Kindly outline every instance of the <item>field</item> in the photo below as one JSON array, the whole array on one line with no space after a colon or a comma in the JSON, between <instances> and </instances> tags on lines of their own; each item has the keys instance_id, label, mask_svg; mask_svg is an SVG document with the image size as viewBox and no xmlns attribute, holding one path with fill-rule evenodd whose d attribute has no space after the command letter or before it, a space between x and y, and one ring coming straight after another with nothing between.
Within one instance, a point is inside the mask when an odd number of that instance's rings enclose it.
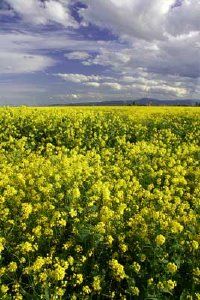
<instances>
[{"instance_id":1,"label":"field","mask_svg":"<svg viewBox=\"0 0 200 300\"><path fill-rule=\"evenodd\" d=\"M198 300L200 270L198 266L199 228L198 218L200 187L200 174L199 170L200 154L200 108L105 107L45 108L0 108L0 299L44 299L48 300L61 299L161 299L181 299Z\"/></svg>"}]
</instances>

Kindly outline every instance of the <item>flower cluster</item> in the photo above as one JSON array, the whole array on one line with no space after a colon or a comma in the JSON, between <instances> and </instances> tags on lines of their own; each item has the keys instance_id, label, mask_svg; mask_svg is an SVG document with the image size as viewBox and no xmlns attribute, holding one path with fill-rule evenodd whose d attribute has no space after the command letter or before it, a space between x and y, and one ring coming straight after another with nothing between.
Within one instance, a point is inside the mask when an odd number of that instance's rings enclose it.
<instances>
[{"instance_id":1,"label":"flower cluster","mask_svg":"<svg viewBox=\"0 0 200 300\"><path fill-rule=\"evenodd\" d=\"M0 113L0 299L105 299L200 299L198 288L200 273L198 263L199 238L198 231L198 217L200 186L199 159L200 113L199 108L154 108L148 107L98 108L1 108Z\"/></svg>"}]
</instances>

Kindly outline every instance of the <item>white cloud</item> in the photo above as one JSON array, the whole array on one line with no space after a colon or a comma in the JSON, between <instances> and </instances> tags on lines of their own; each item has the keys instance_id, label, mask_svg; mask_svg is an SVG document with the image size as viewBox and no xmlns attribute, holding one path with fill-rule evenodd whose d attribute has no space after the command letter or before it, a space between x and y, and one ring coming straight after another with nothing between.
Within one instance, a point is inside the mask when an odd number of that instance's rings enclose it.
<instances>
[{"instance_id":1,"label":"white cloud","mask_svg":"<svg viewBox=\"0 0 200 300\"><path fill-rule=\"evenodd\" d=\"M196 79L171 75L148 73L145 69L141 68L137 68L130 76L124 75L116 77L115 75L111 76L98 76L94 75L72 74L55 74L68 82L72 82L77 84L79 89L83 89L83 90L87 87L99 88L98 90L105 93L110 91L114 91L120 94L123 100L125 94L123 93L129 92L136 97L140 95L145 96L163 97L165 96L169 98L174 97L182 98L185 97L192 97L198 94L197 83Z\"/></svg>"},{"instance_id":2,"label":"white cloud","mask_svg":"<svg viewBox=\"0 0 200 300\"><path fill-rule=\"evenodd\" d=\"M183 97L187 95L187 89L185 88L181 88L170 86L160 85L154 86L150 86L146 85L148 86L144 86L145 90L150 93L153 94L157 94L168 95L170 94L175 96L176 97Z\"/></svg>"},{"instance_id":3,"label":"white cloud","mask_svg":"<svg viewBox=\"0 0 200 300\"><path fill-rule=\"evenodd\" d=\"M100 76L92 75L88 76L90 75L76 74L71 73L67 74L62 73L59 73L55 75L61 78L66 81L70 82L79 83L93 81L98 81L102 78Z\"/></svg>"},{"instance_id":4,"label":"white cloud","mask_svg":"<svg viewBox=\"0 0 200 300\"><path fill-rule=\"evenodd\" d=\"M55 50L64 49L68 51L73 50L70 54L74 52L76 56L81 53L86 55L88 50L93 51L97 51L99 45L94 41L82 40L70 37L66 31L59 30L61 31L51 32L46 33L44 32L39 34L25 31L21 32L6 32L0 31L0 39L1 43L0 50L0 73L24 73L38 71L43 70L51 66L57 62L57 61L49 57L46 53L49 50ZM41 54L45 49L45 55ZM80 49L80 51L73 51L76 49Z\"/></svg>"},{"instance_id":5,"label":"white cloud","mask_svg":"<svg viewBox=\"0 0 200 300\"><path fill-rule=\"evenodd\" d=\"M90 56L90 54L84 51L75 51L65 54L65 57L72 60L84 60L89 58Z\"/></svg>"},{"instance_id":6,"label":"white cloud","mask_svg":"<svg viewBox=\"0 0 200 300\"><path fill-rule=\"evenodd\" d=\"M89 0L84 1L88 8L82 10L81 14L84 18L84 20L105 28L106 27L112 30L114 33L123 37L134 37L141 38L146 40L159 39L164 39L165 35L165 25L168 14L175 0L166 0L164 1L156 0L101 0L97 1Z\"/></svg>"},{"instance_id":7,"label":"white cloud","mask_svg":"<svg viewBox=\"0 0 200 300\"><path fill-rule=\"evenodd\" d=\"M39 55L35 55L24 53L20 53L14 52L16 53L8 52L1 52L0 50L0 73L3 74L10 74L27 73L39 71L43 70L50 66L52 66L55 62L50 58L46 56Z\"/></svg>"},{"instance_id":8,"label":"white cloud","mask_svg":"<svg viewBox=\"0 0 200 300\"><path fill-rule=\"evenodd\" d=\"M78 99L78 95L76 94L71 94L71 98L74 99Z\"/></svg>"},{"instance_id":9,"label":"white cloud","mask_svg":"<svg viewBox=\"0 0 200 300\"><path fill-rule=\"evenodd\" d=\"M40 71L45 69L60 61L60 55L55 55L56 61L50 58L51 51L61 50L66 53L65 65L70 60L77 60L76 68L80 62L80 69L68 74L68 70L59 69L59 63L55 72L58 78L53 78L58 85L58 89L63 87L63 94L68 87L71 99L73 95L80 95L78 99L85 99L90 92L91 99L110 98L115 96L123 99L132 97L136 98L145 96L173 98L174 97L199 97L200 53L200 25L199 21L200 5L200 0L184 0L180 6L174 6L175 0L97 0L82 0L88 8L80 10L84 23L90 22L102 28L107 28L120 38L113 41L99 41L93 40L91 35L87 41L84 34L73 29L79 26L73 18L69 9L69 4L76 2L72 0L51 0L43 2L38 0L4 0L12 6L13 10L9 11L5 9L0 14L9 16L15 13L20 16L23 22L10 23L8 30L3 23L0 33L0 73L5 74L16 74ZM53 27L39 27L40 34L37 27L27 26L26 32L24 22L32 24L46 25L55 22L65 27L61 29L52 30ZM89 75L79 74L79 72L87 73ZM85 65L86 72L82 71ZM51 91L56 91L54 86ZM99 75L95 75L97 69Z\"/></svg>"},{"instance_id":10,"label":"white cloud","mask_svg":"<svg viewBox=\"0 0 200 300\"><path fill-rule=\"evenodd\" d=\"M105 82L102 84L104 87L108 87L115 90L121 90L122 87L121 84L114 82Z\"/></svg>"},{"instance_id":11,"label":"white cloud","mask_svg":"<svg viewBox=\"0 0 200 300\"><path fill-rule=\"evenodd\" d=\"M114 33L124 39L129 40L136 38L143 39L149 41L166 39L169 34L176 36L180 34L187 33L200 30L200 24L199 20L200 12L200 0L185 0L181 2L181 5L175 5L176 0L167 0L163 1L157 0L101 0L97 1L89 0L83 0L87 6L87 9L82 9L81 14L83 17L85 22L90 22L104 28L109 28Z\"/></svg>"},{"instance_id":12,"label":"white cloud","mask_svg":"<svg viewBox=\"0 0 200 300\"><path fill-rule=\"evenodd\" d=\"M38 24L43 24L41 25L47 24L50 22L55 22L60 24L66 27L68 26L77 27L77 23L73 18L70 13L68 6L70 1L66 0L65 0L65 4L62 2L54 0L51 0L43 2L39 0L6 0L6 1L18 15L20 15L25 22L29 23Z\"/></svg>"},{"instance_id":13,"label":"white cloud","mask_svg":"<svg viewBox=\"0 0 200 300\"><path fill-rule=\"evenodd\" d=\"M183 77L187 76L192 78L199 77L200 73L200 46L199 48L200 33L196 32L191 32L191 33L174 37L170 37L165 41L150 42L138 40L135 40L134 44L129 46L124 46L120 53L120 56L111 49L100 49L100 53L95 57L88 59L86 65L97 65L107 66L120 75L123 72L124 76L128 76L135 72L135 70L141 69L148 73L167 74L178 75Z\"/></svg>"},{"instance_id":14,"label":"white cloud","mask_svg":"<svg viewBox=\"0 0 200 300\"><path fill-rule=\"evenodd\" d=\"M104 65L104 66L113 64L112 65L113 67L120 64L125 64L129 62L131 57L131 55L128 48L128 51L125 50L127 49L123 49L123 50L118 52L113 49L111 49L101 48L103 47L99 48L99 54L94 57L92 57L85 62L82 63L85 65Z\"/></svg>"},{"instance_id":15,"label":"white cloud","mask_svg":"<svg viewBox=\"0 0 200 300\"><path fill-rule=\"evenodd\" d=\"M195 31L200 31L200 20L199 22L200 16L200 1L198 0L186 0L181 2L183 3L179 6L174 8L170 13L167 20L167 31L171 34L177 36L175 35L186 34Z\"/></svg>"},{"instance_id":16,"label":"white cloud","mask_svg":"<svg viewBox=\"0 0 200 300\"><path fill-rule=\"evenodd\" d=\"M100 87L100 83L96 82L86 82L85 84L86 86L95 87Z\"/></svg>"},{"instance_id":17,"label":"white cloud","mask_svg":"<svg viewBox=\"0 0 200 300\"><path fill-rule=\"evenodd\" d=\"M101 44L100 44L95 41L84 39L77 38L76 36L72 37L70 36L70 32L65 29L65 30L43 32L39 33L35 33L27 31L20 32L20 31L0 32L0 40L1 42L0 51L6 50L15 51L28 51L49 50L65 50L74 52L81 51L79 52L94 51L98 51ZM112 48L118 48L118 44L115 42L106 42L108 43L103 43L104 47Z\"/></svg>"}]
</instances>

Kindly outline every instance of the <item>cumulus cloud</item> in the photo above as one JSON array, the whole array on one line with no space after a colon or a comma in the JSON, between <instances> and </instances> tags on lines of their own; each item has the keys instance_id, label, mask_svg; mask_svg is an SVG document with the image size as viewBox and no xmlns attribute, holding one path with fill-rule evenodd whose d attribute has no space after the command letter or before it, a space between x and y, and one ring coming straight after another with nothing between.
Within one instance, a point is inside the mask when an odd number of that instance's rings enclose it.
<instances>
[{"instance_id":1,"label":"cumulus cloud","mask_svg":"<svg viewBox=\"0 0 200 300\"><path fill-rule=\"evenodd\" d=\"M97 81L101 80L101 77L100 76L92 75L86 76L88 75L79 74L75 74L71 73L67 74L63 73L59 73L55 75L61 78L66 81L70 82L79 83L93 81Z\"/></svg>"},{"instance_id":2,"label":"cumulus cloud","mask_svg":"<svg viewBox=\"0 0 200 300\"><path fill-rule=\"evenodd\" d=\"M121 84L120 84L117 82L112 82L115 78L107 76L90 75L76 74L68 73L70 74L68 74L59 73L55 75L57 76L68 82L79 83L84 83L85 86L94 87L107 87L111 89L117 90L121 90ZM112 81L111 82L109 81L106 82L105 80L110 80Z\"/></svg>"},{"instance_id":3,"label":"cumulus cloud","mask_svg":"<svg viewBox=\"0 0 200 300\"><path fill-rule=\"evenodd\" d=\"M129 99L147 96L151 97L172 98L181 98L185 97L198 98L200 93L200 25L199 21L200 7L200 0L186 0L182 1L168 0L164 1L156 0L81 0L80 2L85 4L85 8L77 9L77 14L83 18L80 26L73 17L70 5L75 4L76 0L51 0L47 1L35 0L2 0L10 4L11 10L6 6L0 13L4 21L6 15L11 16L16 13L19 18L7 26L11 29L15 28L15 31L7 29L5 25L1 28L0 35L1 44L0 51L0 73L5 74L19 74L40 71L58 63L53 71L57 78L52 76L52 80L58 83L58 89L62 87L65 92L68 87L69 97L76 99L75 95L79 95L77 100L86 99L102 99L115 97L121 99ZM116 36L109 40L109 34L104 41L100 40L105 37L99 33L93 25L97 25L101 28L106 28ZM56 22L64 27L44 26ZM25 32L24 22L29 23ZM63 61L62 68L58 61L62 59ZM41 25L39 27L31 26L33 24ZM63 69L69 63L69 69ZM85 27L78 31L81 25ZM48 74L51 78L51 68ZM94 41L92 36L97 34ZM16 29L18 23L20 30ZM52 51L55 51L51 59ZM74 65L76 69L72 71Z\"/></svg>"},{"instance_id":4,"label":"cumulus cloud","mask_svg":"<svg viewBox=\"0 0 200 300\"><path fill-rule=\"evenodd\" d=\"M100 83L98 82L86 82L85 85L91 87L97 87L95 88L100 87Z\"/></svg>"},{"instance_id":5,"label":"cumulus cloud","mask_svg":"<svg viewBox=\"0 0 200 300\"><path fill-rule=\"evenodd\" d=\"M196 79L184 78L179 76L171 75L166 75L146 73L142 71L140 76L138 76L139 72L136 76L123 76L120 78L123 88L127 90L139 91L143 91L148 96L154 95L154 97L175 97L177 98L190 97L195 94L197 95L197 83Z\"/></svg>"},{"instance_id":6,"label":"cumulus cloud","mask_svg":"<svg viewBox=\"0 0 200 300\"><path fill-rule=\"evenodd\" d=\"M43 24L41 25L47 24L51 22L55 22L64 26L77 27L77 22L73 18L70 13L68 6L70 1L66 0L64 2L53 0L46 1L34 0L5 0L10 5L14 12L18 14L26 22L36 24Z\"/></svg>"},{"instance_id":7,"label":"cumulus cloud","mask_svg":"<svg viewBox=\"0 0 200 300\"><path fill-rule=\"evenodd\" d=\"M90 65L96 65L109 66L114 71L118 73L132 74L135 70L144 69L148 72L153 73L161 74L178 75L184 77L198 78L200 75L200 48L199 43L200 37L200 33L196 32L191 32L193 33L172 37L172 36L166 41L149 42L136 40L132 46L125 47L121 50L120 55L111 49L100 49L100 53L95 57L90 58L83 64Z\"/></svg>"},{"instance_id":8,"label":"cumulus cloud","mask_svg":"<svg viewBox=\"0 0 200 300\"><path fill-rule=\"evenodd\" d=\"M99 54L98 54L94 57L89 58L88 60L83 62L84 65L102 65L106 66L107 65L111 65L114 67L115 65L124 64L128 63L130 61L131 55L129 51L130 50L126 51L126 49L123 49L119 52L115 52L114 49L109 49L100 47L99 50Z\"/></svg>"},{"instance_id":9,"label":"cumulus cloud","mask_svg":"<svg viewBox=\"0 0 200 300\"><path fill-rule=\"evenodd\" d=\"M85 20L94 24L101 27L106 27L112 30L116 34L121 36L125 38L126 36L141 38L146 40L159 39L164 39L165 35L165 28L166 20L171 8L175 1L171 0L162 1L158 0L104 0L96 1L90 0L84 1L88 8L82 10L81 14Z\"/></svg>"},{"instance_id":10,"label":"cumulus cloud","mask_svg":"<svg viewBox=\"0 0 200 300\"><path fill-rule=\"evenodd\" d=\"M200 31L200 25L199 19L200 11L200 4L199 0L188 0L182 1L177 5L178 2L174 0L168 0L164 1L156 0L103 0L96 1L90 0L84 0L88 8L82 9L81 14L86 22L89 22L95 24L100 27L107 27L117 35L125 39L130 40L130 38L137 38L149 41L166 39L169 34L176 36L180 34L189 33L193 31Z\"/></svg>"},{"instance_id":11,"label":"cumulus cloud","mask_svg":"<svg viewBox=\"0 0 200 300\"><path fill-rule=\"evenodd\" d=\"M183 97L187 95L187 89L185 88L177 87L162 85L158 85L156 86L144 86L145 90L150 93L153 94L157 94L168 95L170 94L176 97Z\"/></svg>"},{"instance_id":12,"label":"cumulus cloud","mask_svg":"<svg viewBox=\"0 0 200 300\"><path fill-rule=\"evenodd\" d=\"M84 48L96 49L96 43L86 41L82 40L83 41L76 40L69 37L62 31L56 32L43 33L21 32L14 32L0 31L0 39L1 43L0 52L0 74L16 74L32 72L40 71L52 66L57 63L57 60L49 57L48 52L54 49L64 49L68 50L71 49ZM45 55L43 53L45 49Z\"/></svg>"},{"instance_id":13,"label":"cumulus cloud","mask_svg":"<svg viewBox=\"0 0 200 300\"><path fill-rule=\"evenodd\" d=\"M121 90L122 88L121 84L120 84L116 82L86 82L85 85L90 87L99 88L99 87L102 88L107 88L115 90Z\"/></svg>"},{"instance_id":14,"label":"cumulus cloud","mask_svg":"<svg viewBox=\"0 0 200 300\"><path fill-rule=\"evenodd\" d=\"M115 90L121 90L121 88L122 88L120 84L115 82L105 82L102 84L104 87L108 87Z\"/></svg>"},{"instance_id":15,"label":"cumulus cloud","mask_svg":"<svg viewBox=\"0 0 200 300\"><path fill-rule=\"evenodd\" d=\"M173 75L159 74L147 72L147 70L143 68L138 68L130 75L123 75L121 72L121 76L104 76L91 75L75 74L55 74L59 77L63 79L67 82L72 82L77 84L80 88L84 89L85 87L96 88L100 91L105 93L111 91L112 91L121 95L122 99L125 97L125 93L129 92L135 97L141 95L158 97L158 96L171 98L176 97L181 98L194 96L198 94L198 79L194 78L192 79L188 77L181 77L177 75Z\"/></svg>"}]
</instances>

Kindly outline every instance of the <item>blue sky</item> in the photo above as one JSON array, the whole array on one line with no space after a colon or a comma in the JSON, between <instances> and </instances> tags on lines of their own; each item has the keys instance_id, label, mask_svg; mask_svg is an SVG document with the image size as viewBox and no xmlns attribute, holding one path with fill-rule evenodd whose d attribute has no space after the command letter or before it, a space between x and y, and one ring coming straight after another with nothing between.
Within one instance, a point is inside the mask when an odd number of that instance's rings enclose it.
<instances>
[{"instance_id":1,"label":"blue sky","mask_svg":"<svg viewBox=\"0 0 200 300\"><path fill-rule=\"evenodd\" d=\"M123 100L137 99L143 97L150 97L162 99L200 99L200 24L199 20L200 12L200 0L194 0L97 0L85 0L81 1L69 0L0 0L0 104L28 105L51 104L90 101Z\"/></svg>"}]
</instances>

